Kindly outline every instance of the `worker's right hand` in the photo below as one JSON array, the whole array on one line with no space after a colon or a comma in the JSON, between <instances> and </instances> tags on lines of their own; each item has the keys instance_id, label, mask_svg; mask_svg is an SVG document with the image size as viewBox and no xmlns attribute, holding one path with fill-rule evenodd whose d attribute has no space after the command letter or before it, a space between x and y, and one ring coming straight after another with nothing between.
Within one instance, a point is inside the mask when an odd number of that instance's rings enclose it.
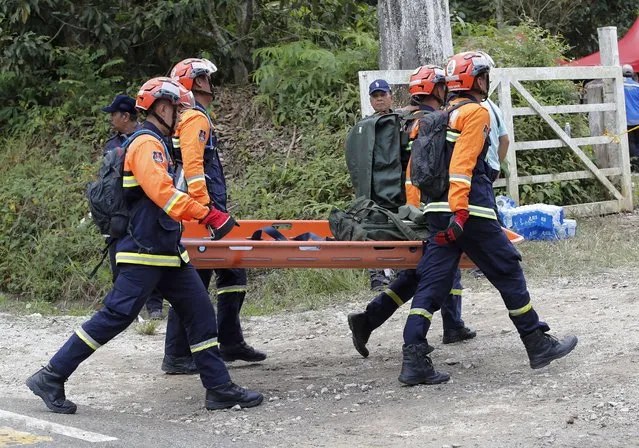
<instances>
[{"instance_id":1,"label":"worker's right hand","mask_svg":"<svg viewBox=\"0 0 639 448\"><path fill-rule=\"evenodd\" d=\"M454 243L463 233L465 223L469 216L468 210L462 209L453 213L448 226L445 230L436 233L434 239L435 242L440 245L445 245Z\"/></svg>"},{"instance_id":2,"label":"worker's right hand","mask_svg":"<svg viewBox=\"0 0 639 448\"><path fill-rule=\"evenodd\" d=\"M199 222L212 229L212 235L214 240L218 240L222 238L232 230L234 226L239 226L235 219L228 214L213 207L211 207L209 213L201 220Z\"/></svg>"}]
</instances>

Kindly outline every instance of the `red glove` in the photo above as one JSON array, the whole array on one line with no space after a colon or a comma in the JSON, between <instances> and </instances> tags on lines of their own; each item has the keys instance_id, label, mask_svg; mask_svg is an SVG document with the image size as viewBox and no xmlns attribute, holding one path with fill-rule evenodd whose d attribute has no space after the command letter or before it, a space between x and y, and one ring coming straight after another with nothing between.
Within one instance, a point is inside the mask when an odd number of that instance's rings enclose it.
<instances>
[{"instance_id":1,"label":"red glove","mask_svg":"<svg viewBox=\"0 0 639 448\"><path fill-rule=\"evenodd\" d=\"M469 213L468 210L462 209L454 213L446 230L435 233L434 241L440 245L446 245L455 242L463 233L465 223L469 217Z\"/></svg>"},{"instance_id":2,"label":"red glove","mask_svg":"<svg viewBox=\"0 0 639 448\"><path fill-rule=\"evenodd\" d=\"M206 225L209 229L214 240L218 240L221 239L231 231L234 226L239 226L235 219L228 214L213 207L211 207L209 213L203 219L199 221L202 224Z\"/></svg>"}]
</instances>

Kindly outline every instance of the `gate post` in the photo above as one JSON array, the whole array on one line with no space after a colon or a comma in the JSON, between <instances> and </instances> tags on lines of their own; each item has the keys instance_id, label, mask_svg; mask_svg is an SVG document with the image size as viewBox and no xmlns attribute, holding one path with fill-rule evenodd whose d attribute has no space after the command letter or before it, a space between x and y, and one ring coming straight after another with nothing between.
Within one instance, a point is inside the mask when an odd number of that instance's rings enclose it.
<instances>
[{"instance_id":1,"label":"gate post","mask_svg":"<svg viewBox=\"0 0 639 448\"><path fill-rule=\"evenodd\" d=\"M506 160L508 164L508 175L506 181L507 194L519 205L519 199L517 163L513 115L511 94L510 77L503 76L499 85L498 98L499 96L499 105L502 112L509 136L510 145L506 156Z\"/></svg>"},{"instance_id":2,"label":"gate post","mask_svg":"<svg viewBox=\"0 0 639 448\"><path fill-rule=\"evenodd\" d=\"M619 144L613 143L606 145L608 160L611 167L618 167L621 171L621 193L624 198L619 204L621 210L631 211L633 207L632 202L632 191L630 167L630 160L628 143L623 77L620 70L615 79L605 79L603 85L603 102L614 102L616 106L615 112L604 112L604 127L612 134L619 136ZM598 34L600 49L601 66L619 66L620 64L616 27L603 27L598 29Z\"/></svg>"}]
</instances>

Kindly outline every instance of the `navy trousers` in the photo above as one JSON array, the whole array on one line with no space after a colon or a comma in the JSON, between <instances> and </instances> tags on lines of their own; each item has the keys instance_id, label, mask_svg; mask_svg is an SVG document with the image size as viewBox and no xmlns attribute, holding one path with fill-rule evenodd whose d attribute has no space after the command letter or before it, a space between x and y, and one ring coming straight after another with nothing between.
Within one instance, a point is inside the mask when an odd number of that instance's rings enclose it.
<instances>
[{"instance_id":1,"label":"navy trousers","mask_svg":"<svg viewBox=\"0 0 639 448\"><path fill-rule=\"evenodd\" d=\"M147 312L150 313L157 310L162 311L163 307L163 298L157 289L154 289L147 300L146 305ZM109 259L111 268L112 276L112 280L115 284L115 281L119 272L119 267L116 262L116 252L117 254L116 245L116 240L110 244L109 249Z\"/></svg>"},{"instance_id":2,"label":"navy trousers","mask_svg":"<svg viewBox=\"0 0 639 448\"><path fill-rule=\"evenodd\" d=\"M401 306L413 298L416 291L418 282L416 270L403 270L399 272L395 280L391 283L387 289L382 292L367 305L365 313L371 328L375 329L380 326L391 317L394 312ZM450 293L441 306L441 312L444 330L460 328L465 326L464 322L461 317L462 303L462 296L461 273L457 268L453 289L451 288Z\"/></svg>"},{"instance_id":3,"label":"navy trousers","mask_svg":"<svg viewBox=\"0 0 639 448\"><path fill-rule=\"evenodd\" d=\"M504 233L496 220L475 217L471 216L465 225L464 232L454 245L439 245L435 243L432 236L425 242L424 253L417 267L418 284L404 331L404 344L415 344L424 342L431 322L433 312L441 306L442 300L446 298L454 282L461 254L465 252L500 293L513 323L521 335L529 334L539 328L547 332L549 328L539 318L532 306L520 262L522 257ZM429 228L435 232L444 229L448 226L451 214L447 213L428 213Z\"/></svg>"},{"instance_id":4,"label":"navy trousers","mask_svg":"<svg viewBox=\"0 0 639 448\"><path fill-rule=\"evenodd\" d=\"M216 276L218 319L218 337L220 345L233 345L244 341L240 320L240 311L246 294L247 276L245 269L215 269ZM165 342L165 354L172 357L181 357L190 355L188 341L182 322L173 310L169 309ZM197 272L207 292L214 271L203 269Z\"/></svg>"},{"instance_id":5,"label":"navy trousers","mask_svg":"<svg viewBox=\"0 0 639 448\"><path fill-rule=\"evenodd\" d=\"M229 382L230 378L226 367L219 354L215 313L208 295L193 266L189 264L180 268L133 265L120 265L120 269L113 288L104 299L104 307L78 329L52 358L50 363L54 370L67 377L75 371L79 364L90 356L99 348L127 328L136 318L151 292L156 289L169 301L174 311L185 326L189 351L198 367L203 385L208 389Z\"/></svg>"}]
</instances>

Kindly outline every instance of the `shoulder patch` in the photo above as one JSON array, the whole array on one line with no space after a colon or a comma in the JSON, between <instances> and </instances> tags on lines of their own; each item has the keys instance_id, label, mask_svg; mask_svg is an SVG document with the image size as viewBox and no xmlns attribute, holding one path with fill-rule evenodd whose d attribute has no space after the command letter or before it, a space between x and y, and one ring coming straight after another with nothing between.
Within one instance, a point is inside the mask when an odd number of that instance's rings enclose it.
<instances>
[{"instance_id":1,"label":"shoulder patch","mask_svg":"<svg viewBox=\"0 0 639 448\"><path fill-rule=\"evenodd\" d=\"M153 151L152 156L153 161L157 163L163 163L164 161L164 157L161 151Z\"/></svg>"},{"instance_id":2,"label":"shoulder patch","mask_svg":"<svg viewBox=\"0 0 639 448\"><path fill-rule=\"evenodd\" d=\"M205 130L200 130L199 133L198 139L203 142L206 141L206 134Z\"/></svg>"}]
</instances>

